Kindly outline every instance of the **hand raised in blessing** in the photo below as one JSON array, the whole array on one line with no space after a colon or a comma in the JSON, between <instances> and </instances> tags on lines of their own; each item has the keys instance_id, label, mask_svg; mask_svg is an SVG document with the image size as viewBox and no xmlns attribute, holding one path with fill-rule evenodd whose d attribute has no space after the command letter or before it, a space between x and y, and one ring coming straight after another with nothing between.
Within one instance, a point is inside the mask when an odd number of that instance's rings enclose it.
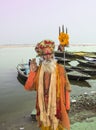
<instances>
[{"instance_id":1,"label":"hand raised in blessing","mask_svg":"<svg viewBox=\"0 0 96 130\"><path fill-rule=\"evenodd\" d=\"M33 72L37 70L37 66L36 59L35 58L31 60L30 63L30 71L34 71Z\"/></svg>"}]
</instances>

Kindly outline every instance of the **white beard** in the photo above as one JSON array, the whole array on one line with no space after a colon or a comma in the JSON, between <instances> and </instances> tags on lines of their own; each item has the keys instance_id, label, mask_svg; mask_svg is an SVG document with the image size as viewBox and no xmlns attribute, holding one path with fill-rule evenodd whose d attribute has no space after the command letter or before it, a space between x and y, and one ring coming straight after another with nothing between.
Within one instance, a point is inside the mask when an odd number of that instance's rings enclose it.
<instances>
[{"instance_id":1,"label":"white beard","mask_svg":"<svg viewBox=\"0 0 96 130\"><path fill-rule=\"evenodd\" d=\"M47 72L52 73L56 68L56 60L52 59L49 61L44 60L42 63L42 66L44 70L44 72Z\"/></svg>"}]
</instances>

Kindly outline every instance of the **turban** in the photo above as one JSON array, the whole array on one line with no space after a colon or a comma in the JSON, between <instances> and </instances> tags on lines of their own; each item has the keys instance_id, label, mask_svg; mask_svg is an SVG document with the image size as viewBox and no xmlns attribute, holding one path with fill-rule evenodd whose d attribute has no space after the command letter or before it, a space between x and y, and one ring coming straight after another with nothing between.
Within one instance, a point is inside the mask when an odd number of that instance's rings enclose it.
<instances>
[{"instance_id":1,"label":"turban","mask_svg":"<svg viewBox=\"0 0 96 130\"><path fill-rule=\"evenodd\" d=\"M39 44L38 42L35 48L35 50L38 54L38 56L41 56L43 53L43 49L46 48L50 48L53 53L55 46L55 45L54 41L48 40L45 40L41 41Z\"/></svg>"}]
</instances>

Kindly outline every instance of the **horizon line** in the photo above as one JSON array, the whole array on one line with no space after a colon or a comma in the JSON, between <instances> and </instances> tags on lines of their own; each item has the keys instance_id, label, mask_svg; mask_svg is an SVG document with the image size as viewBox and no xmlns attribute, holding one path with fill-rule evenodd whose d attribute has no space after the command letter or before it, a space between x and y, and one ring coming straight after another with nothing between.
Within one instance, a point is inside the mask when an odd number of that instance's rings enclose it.
<instances>
[{"instance_id":1,"label":"horizon line","mask_svg":"<svg viewBox=\"0 0 96 130\"><path fill-rule=\"evenodd\" d=\"M31 47L29 46L34 47L37 45L35 44L25 44L27 43L23 44L15 43L17 44L0 44L0 48L13 47ZM92 44L87 43L89 44L83 43L85 44L69 44L69 46L67 47L74 46L96 46L96 44L94 44L90 43ZM57 46L60 44L55 44ZM65 45L65 47L66 47L66 46Z\"/></svg>"}]
</instances>

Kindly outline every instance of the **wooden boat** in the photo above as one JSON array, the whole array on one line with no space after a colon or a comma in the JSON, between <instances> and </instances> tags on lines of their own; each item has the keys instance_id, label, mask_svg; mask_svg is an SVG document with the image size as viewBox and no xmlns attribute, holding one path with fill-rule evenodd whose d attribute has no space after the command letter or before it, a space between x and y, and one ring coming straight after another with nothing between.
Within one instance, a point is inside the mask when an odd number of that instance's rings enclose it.
<instances>
[{"instance_id":1,"label":"wooden boat","mask_svg":"<svg viewBox=\"0 0 96 130\"><path fill-rule=\"evenodd\" d=\"M96 74L96 69L95 68L91 68L78 66L73 66L72 65L71 70L75 70L81 72L88 74L92 76L95 76Z\"/></svg>"},{"instance_id":2,"label":"wooden boat","mask_svg":"<svg viewBox=\"0 0 96 130\"><path fill-rule=\"evenodd\" d=\"M66 71L67 72L73 71L72 70L72 66L68 65L65 65L64 67Z\"/></svg>"},{"instance_id":3,"label":"wooden boat","mask_svg":"<svg viewBox=\"0 0 96 130\"><path fill-rule=\"evenodd\" d=\"M67 73L68 74L68 78L72 80L77 80L77 81L90 79L92 77L90 75L86 74L76 71L73 70Z\"/></svg>"},{"instance_id":4,"label":"wooden boat","mask_svg":"<svg viewBox=\"0 0 96 130\"><path fill-rule=\"evenodd\" d=\"M77 60L80 64L81 65L88 67L95 68L96 68L96 62L90 62L85 60L77 59Z\"/></svg>"},{"instance_id":5,"label":"wooden boat","mask_svg":"<svg viewBox=\"0 0 96 130\"><path fill-rule=\"evenodd\" d=\"M28 76L29 69L29 65L27 64L18 64L17 67L18 77L25 81L27 80Z\"/></svg>"},{"instance_id":6,"label":"wooden boat","mask_svg":"<svg viewBox=\"0 0 96 130\"><path fill-rule=\"evenodd\" d=\"M77 52L72 52L64 51L66 52L62 51L64 52L59 51L55 51L54 53L55 57L62 57L63 58L65 54L65 58L71 59L69 58L73 59L77 59L75 58L82 59L86 59L86 57L89 61L92 57L92 60L95 60L96 62L96 53L94 52L81 52L83 51Z\"/></svg>"},{"instance_id":7,"label":"wooden boat","mask_svg":"<svg viewBox=\"0 0 96 130\"><path fill-rule=\"evenodd\" d=\"M65 54L65 57L69 59L71 59L69 58L73 59L80 58L78 59L83 59L83 56L85 55L80 55L80 53L73 52L69 52L65 51L66 52L55 51L54 53L55 57L62 57L63 58ZM85 53L84 52L84 54L85 54Z\"/></svg>"},{"instance_id":8,"label":"wooden boat","mask_svg":"<svg viewBox=\"0 0 96 130\"><path fill-rule=\"evenodd\" d=\"M96 62L96 58L94 57L92 57L84 56L84 59L88 61L91 61Z\"/></svg>"},{"instance_id":9,"label":"wooden boat","mask_svg":"<svg viewBox=\"0 0 96 130\"><path fill-rule=\"evenodd\" d=\"M17 76L17 80L24 86L27 78L25 79L21 78L19 74Z\"/></svg>"},{"instance_id":10,"label":"wooden boat","mask_svg":"<svg viewBox=\"0 0 96 130\"><path fill-rule=\"evenodd\" d=\"M91 86L87 81L89 80L79 80L77 83L77 80L71 80L70 78L70 82L72 86L73 85L76 86L74 85L81 87L91 87Z\"/></svg>"},{"instance_id":11,"label":"wooden boat","mask_svg":"<svg viewBox=\"0 0 96 130\"><path fill-rule=\"evenodd\" d=\"M70 62L72 60L65 58L65 59L61 57L56 57L54 58L58 61L56 62L64 65L66 63Z\"/></svg>"}]
</instances>

